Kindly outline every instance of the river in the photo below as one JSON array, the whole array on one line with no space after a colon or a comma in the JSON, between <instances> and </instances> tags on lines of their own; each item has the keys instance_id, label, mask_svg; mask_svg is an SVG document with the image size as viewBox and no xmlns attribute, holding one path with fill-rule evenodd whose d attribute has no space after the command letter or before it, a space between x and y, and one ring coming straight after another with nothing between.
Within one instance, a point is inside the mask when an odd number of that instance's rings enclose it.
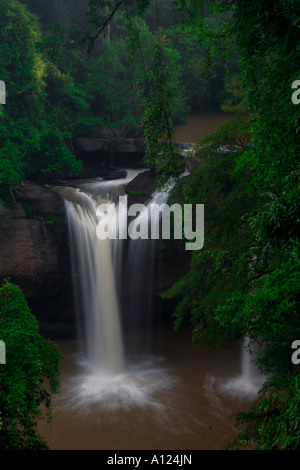
<instances>
[{"instance_id":1,"label":"river","mask_svg":"<svg viewBox=\"0 0 300 470\"><path fill-rule=\"evenodd\" d=\"M234 119L235 115L231 113L227 113L220 111L213 111L209 112L194 113L189 116L186 124L182 125L176 126L174 130L174 142L184 142L195 143L199 142L201 138L208 134L212 133L215 129L225 121L229 119Z\"/></svg>"},{"instance_id":2,"label":"river","mask_svg":"<svg viewBox=\"0 0 300 470\"><path fill-rule=\"evenodd\" d=\"M234 377L239 375L241 370L240 355L240 345L235 345L229 348L208 352L204 346L197 350L191 345L190 334L184 331L175 334L170 330L157 333L152 355L136 358L129 358L130 366L125 374L115 377L102 388L93 377L85 376L78 361L78 344L71 342L57 343L64 356L62 367L63 383L61 396L55 397L53 404L53 421L51 425L44 423L39 427L51 449L57 450L222 450L238 434L233 414L249 408L253 398L228 392L225 386Z\"/></svg>"}]
</instances>

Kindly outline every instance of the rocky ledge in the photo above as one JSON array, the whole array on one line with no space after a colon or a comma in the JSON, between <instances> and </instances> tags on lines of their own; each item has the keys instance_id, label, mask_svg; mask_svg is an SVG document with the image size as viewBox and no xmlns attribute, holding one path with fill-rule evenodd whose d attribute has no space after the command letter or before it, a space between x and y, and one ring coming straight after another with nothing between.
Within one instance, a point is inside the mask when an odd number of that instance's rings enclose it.
<instances>
[{"instance_id":1,"label":"rocky ledge","mask_svg":"<svg viewBox=\"0 0 300 470\"><path fill-rule=\"evenodd\" d=\"M83 174L94 172L94 176L102 176L105 167L138 168L146 167L144 162L145 150L145 145L142 139L135 138L127 139L114 138L112 134L108 132L99 137L92 137L76 138L74 144L76 153L82 160L84 169ZM190 143L174 143L178 148L183 163L188 166L189 171L193 171L197 168L199 161L194 155L193 150L196 144Z\"/></svg>"}]
</instances>

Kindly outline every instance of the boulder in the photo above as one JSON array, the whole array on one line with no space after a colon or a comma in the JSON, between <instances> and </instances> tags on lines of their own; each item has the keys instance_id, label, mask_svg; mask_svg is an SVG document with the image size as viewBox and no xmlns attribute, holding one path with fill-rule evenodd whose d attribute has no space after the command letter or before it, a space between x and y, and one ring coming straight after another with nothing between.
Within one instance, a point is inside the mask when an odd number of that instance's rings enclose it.
<instances>
[{"instance_id":1,"label":"boulder","mask_svg":"<svg viewBox=\"0 0 300 470\"><path fill-rule=\"evenodd\" d=\"M30 181L26 181L17 188L13 190L14 196L16 200L21 202L22 204L17 204L13 210L22 211L22 208L29 215L41 215L45 214L50 215L64 215L64 201L60 196L49 187ZM19 217L18 216L15 211L15 217Z\"/></svg>"},{"instance_id":2,"label":"boulder","mask_svg":"<svg viewBox=\"0 0 300 470\"><path fill-rule=\"evenodd\" d=\"M138 153L139 154L144 154L145 152L145 147L142 141L137 139L128 139L124 140L119 140L113 143L113 149L115 154L127 154L129 153L134 154Z\"/></svg>"},{"instance_id":3,"label":"boulder","mask_svg":"<svg viewBox=\"0 0 300 470\"><path fill-rule=\"evenodd\" d=\"M103 127L99 129L98 129L96 133L98 135L94 136L97 137L101 139L112 140L114 137L114 133L113 129L112 129L108 127Z\"/></svg>"},{"instance_id":4,"label":"boulder","mask_svg":"<svg viewBox=\"0 0 300 470\"><path fill-rule=\"evenodd\" d=\"M105 152L110 152L111 148L111 142L113 142L109 139L97 138L77 138L76 140L75 138L75 143L80 154L82 152L86 153Z\"/></svg>"},{"instance_id":5,"label":"boulder","mask_svg":"<svg viewBox=\"0 0 300 470\"><path fill-rule=\"evenodd\" d=\"M79 138L75 139L75 143L79 151L86 153L105 152L111 152L112 149L114 154L124 154L133 153L131 154L139 153L143 154L145 151L145 147L142 140L136 139L122 139L124 140L109 138L94 137L92 138Z\"/></svg>"},{"instance_id":6,"label":"boulder","mask_svg":"<svg viewBox=\"0 0 300 470\"><path fill-rule=\"evenodd\" d=\"M187 170L191 173L193 172L199 167L200 163L200 159L199 157L191 156L187 156L185 160Z\"/></svg>"},{"instance_id":7,"label":"boulder","mask_svg":"<svg viewBox=\"0 0 300 470\"><path fill-rule=\"evenodd\" d=\"M152 194L157 188L159 175L154 172L150 170L147 170L140 173L131 181L126 185L125 189L128 196L128 206L136 203L140 203L144 204L150 199Z\"/></svg>"},{"instance_id":8,"label":"boulder","mask_svg":"<svg viewBox=\"0 0 300 470\"><path fill-rule=\"evenodd\" d=\"M65 275L67 271L67 261L66 252L58 236L57 232L58 226L54 229L51 225L60 223L56 220L50 224L41 217L22 217L22 211L16 211L16 212L0 220L0 280L9 277L21 287L27 299L45 299L57 295L65 284Z\"/></svg>"},{"instance_id":9,"label":"boulder","mask_svg":"<svg viewBox=\"0 0 300 470\"><path fill-rule=\"evenodd\" d=\"M113 180L122 179L126 178L127 174L127 171L125 170L110 168L112 169L109 169L104 173L103 178L105 180Z\"/></svg>"}]
</instances>

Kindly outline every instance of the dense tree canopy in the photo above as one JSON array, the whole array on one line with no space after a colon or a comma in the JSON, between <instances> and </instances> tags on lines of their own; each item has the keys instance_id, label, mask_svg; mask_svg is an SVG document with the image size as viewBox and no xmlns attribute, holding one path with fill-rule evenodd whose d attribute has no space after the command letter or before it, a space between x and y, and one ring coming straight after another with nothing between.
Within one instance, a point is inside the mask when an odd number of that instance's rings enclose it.
<instances>
[{"instance_id":1,"label":"dense tree canopy","mask_svg":"<svg viewBox=\"0 0 300 470\"><path fill-rule=\"evenodd\" d=\"M0 178L1 196L7 200L7 187L17 184L23 179L45 173L49 174L70 171L77 172L80 168L80 164L72 151L70 140L73 134L72 129L83 119L88 108L81 90L75 86L73 79L68 75L61 73L36 47L38 42L41 38L41 29L36 17L22 4L16 0L1 1L1 53L0 76L6 85L7 95L6 105L1 107L0 126L1 133L0 166Z\"/></svg>"}]
</instances>

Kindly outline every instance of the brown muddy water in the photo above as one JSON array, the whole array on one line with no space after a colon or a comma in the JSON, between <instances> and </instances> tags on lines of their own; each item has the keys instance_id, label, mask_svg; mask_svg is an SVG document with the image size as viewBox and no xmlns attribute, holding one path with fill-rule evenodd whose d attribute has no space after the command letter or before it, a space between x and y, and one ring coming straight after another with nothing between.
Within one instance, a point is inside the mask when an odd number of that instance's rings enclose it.
<instances>
[{"instance_id":1,"label":"brown muddy water","mask_svg":"<svg viewBox=\"0 0 300 470\"><path fill-rule=\"evenodd\" d=\"M188 117L187 124L178 126L175 127L174 134L174 142L183 142L196 143L200 141L200 139L216 130L217 126L221 125L224 121L230 119L234 119L235 115L231 113L227 113L220 111L211 112L193 113Z\"/></svg>"},{"instance_id":2,"label":"brown muddy water","mask_svg":"<svg viewBox=\"0 0 300 470\"><path fill-rule=\"evenodd\" d=\"M241 373L241 348L239 344L227 348L209 352L204 346L197 350L191 345L190 333L183 332L175 333L170 330L158 333L153 348L153 355L127 358L126 372L109 377L96 376L87 372L78 352L79 346L76 342L61 342L57 344L64 356L62 367L63 384L60 396L55 397L53 403L53 420L51 424L41 423L40 430L52 450L222 450L238 434L233 414L249 408L254 397L243 394L243 390L234 392L226 390L226 385Z\"/></svg>"}]
</instances>

